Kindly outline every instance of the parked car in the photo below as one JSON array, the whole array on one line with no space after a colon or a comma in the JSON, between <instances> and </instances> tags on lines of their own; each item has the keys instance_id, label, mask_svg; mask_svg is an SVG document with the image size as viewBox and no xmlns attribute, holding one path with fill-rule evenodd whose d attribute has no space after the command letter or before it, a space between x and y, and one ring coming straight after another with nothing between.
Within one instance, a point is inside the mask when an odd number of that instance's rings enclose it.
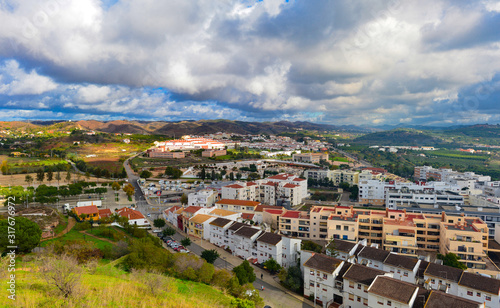
<instances>
[{"instance_id":1,"label":"parked car","mask_svg":"<svg viewBox=\"0 0 500 308\"><path fill-rule=\"evenodd\" d=\"M189 253L190 251L188 249L184 248L182 249L181 249L177 252L184 253Z\"/></svg>"}]
</instances>

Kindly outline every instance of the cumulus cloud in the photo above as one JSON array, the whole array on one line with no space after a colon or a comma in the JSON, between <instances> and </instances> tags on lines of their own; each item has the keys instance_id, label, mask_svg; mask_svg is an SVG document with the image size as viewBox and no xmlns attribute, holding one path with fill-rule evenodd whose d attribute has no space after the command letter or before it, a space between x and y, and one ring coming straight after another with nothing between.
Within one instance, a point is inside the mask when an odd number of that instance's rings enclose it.
<instances>
[{"instance_id":1,"label":"cumulus cloud","mask_svg":"<svg viewBox=\"0 0 500 308\"><path fill-rule=\"evenodd\" d=\"M266 120L275 119L303 119L339 124L425 123L471 122L496 119L491 114L496 96L492 94L466 116L444 118L435 115L457 104L469 88L481 83L495 85L500 71L499 46L500 10L496 1L467 2L446 0L400 1L330 1L278 0L210 1L96 0L5 0L0 2L0 62L0 105L7 109L38 110L50 108L69 118L84 114L94 118L123 116L142 119L225 118Z\"/></svg>"}]
</instances>

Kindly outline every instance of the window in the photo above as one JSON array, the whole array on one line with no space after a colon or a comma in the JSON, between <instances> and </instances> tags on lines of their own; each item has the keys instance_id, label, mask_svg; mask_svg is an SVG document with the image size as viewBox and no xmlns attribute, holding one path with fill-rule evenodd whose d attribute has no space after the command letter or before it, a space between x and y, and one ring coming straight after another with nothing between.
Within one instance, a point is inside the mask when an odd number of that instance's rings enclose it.
<instances>
[{"instance_id":1,"label":"window","mask_svg":"<svg viewBox=\"0 0 500 308\"><path fill-rule=\"evenodd\" d=\"M408 277L408 272L405 271L403 275L406 277Z\"/></svg>"},{"instance_id":2,"label":"window","mask_svg":"<svg viewBox=\"0 0 500 308\"><path fill-rule=\"evenodd\" d=\"M349 300L353 301L354 299L354 294L349 294Z\"/></svg>"},{"instance_id":3,"label":"window","mask_svg":"<svg viewBox=\"0 0 500 308\"><path fill-rule=\"evenodd\" d=\"M349 229L349 227L348 226L344 226L344 231L348 231Z\"/></svg>"},{"instance_id":4,"label":"window","mask_svg":"<svg viewBox=\"0 0 500 308\"><path fill-rule=\"evenodd\" d=\"M311 281L310 283L310 287L314 287L314 282Z\"/></svg>"},{"instance_id":5,"label":"window","mask_svg":"<svg viewBox=\"0 0 500 308\"><path fill-rule=\"evenodd\" d=\"M357 288L361 290L361 284L357 284Z\"/></svg>"},{"instance_id":6,"label":"window","mask_svg":"<svg viewBox=\"0 0 500 308\"><path fill-rule=\"evenodd\" d=\"M354 288L354 282L350 281L349 282L349 286L350 288Z\"/></svg>"},{"instance_id":7,"label":"window","mask_svg":"<svg viewBox=\"0 0 500 308\"><path fill-rule=\"evenodd\" d=\"M473 296L473 292L471 291L467 291L467 295L469 296Z\"/></svg>"},{"instance_id":8,"label":"window","mask_svg":"<svg viewBox=\"0 0 500 308\"><path fill-rule=\"evenodd\" d=\"M361 297L358 296L357 299L358 302L361 302Z\"/></svg>"},{"instance_id":9,"label":"window","mask_svg":"<svg viewBox=\"0 0 500 308\"><path fill-rule=\"evenodd\" d=\"M391 301L387 301L387 306L392 306L392 302Z\"/></svg>"},{"instance_id":10,"label":"window","mask_svg":"<svg viewBox=\"0 0 500 308\"><path fill-rule=\"evenodd\" d=\"M323 279L327 279L327 274L323 274Z\"/></svg>"},{"instance_id":11,"label":"window","mask_svg":"<svg viewBox=\"0 0 500 308\"><path fill-rule=\"evenodd\" d=\"M489 296L485 296L485 298L487 301L491 301L491 297Z\"/></svg>"},{"instance_id":12,"label":"window","mask_svg":"<svg viewBox=\"0 0 500 308\"><path fill-rule=\"evenodd\" d=\"M336 230L341 230L341 226L339 225L337 225L336 228Z\"/></svg>"},{"instance_id":13,"label":"window","mask_svg":"<svg viewBox=\"0 0 500 308\"><path fill-rule=\"evenodd\" d=\"M431 279L431 283L434 284L435 284L435 279Z\"/></svg>"},{"instance_id":14,"label":"window","mask_svg":"<svg viewBox=\"0 0 500 308\"><path fill-rule=\"evenodd\" d=\"M479 292L478 291L476 295L479 297L481 296L481 293Z\"/></svg>"}]
</instances>

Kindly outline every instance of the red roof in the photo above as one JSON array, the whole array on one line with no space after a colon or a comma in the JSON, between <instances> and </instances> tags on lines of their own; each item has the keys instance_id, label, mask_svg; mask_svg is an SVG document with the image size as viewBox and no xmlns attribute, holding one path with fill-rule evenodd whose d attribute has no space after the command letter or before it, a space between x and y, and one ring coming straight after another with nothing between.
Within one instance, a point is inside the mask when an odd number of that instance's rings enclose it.
<instances>
[{"instance_id":1,"label":"red roof","mask_svg":"<svg viewBox=\"0 0 500 308\"><path fill-rule=\"evenodd\" d=\"M145 218L141 212L128 208L124 207L124 208L118 210L118 213L120 216L128 218L130 220L143 219Z\"/></svg>"},{"instance_id":2,"label":"red roof","mask_svg":"<svg viewBox=\"0 0 500 308\"><path fill-rule=\"evenodd\" d=\"M254 186L258 184L254 182L253 182L247 182L246 185L249 186Z\"/></svg>"},{"instance_id":3,"label":"red roof","mask_svg":"<svg viewBox=\"0 0 500 308\"><path fill-rule=\"evenodd\" d=\"M254 210L256 212L262 212L266 209L275 209L280 210L284 207L280 206L276 206L268 205L259 204Z\"/></svg>"},{"instance_id":4,"label":"red roof","mask_svg":"<svg viewBox=\"0 0 500 308\"><path fill-rule=\"evenodd\" d=\"M294 188L299 187L299 185L291 184L292 183L288 183L286 184L282 187L289 188Z\"/></svg>"},{"instance_id":5,"label":"red roof","mask_svg":"<svg viewBox=\"0 0 500 308\"><path fill-rule=\"evenodd\" d=\"M196 206L190 206L186 208L185 207L184 212L191 213L195 213L199 210L203 208L202 207Z\"/></svg>"},{"instance_id":6,"label":"red roof","mask_svg":"<svg viewBox=\"0 0 500 308\"><path fill-rule=\"evenodd\" d=\"M271 209L264 209L264 211L271 214L278 215L282 214L283 210Z\"/></svg>"},{"instance_id":7,"label":"red roof","mask_svg":"<svg viewBox=\"0 0 500 308\"><path fill-rule=\"evenodd\" d=\"M293 218L299 218L299 217L301 213L300 211L288 211L283 215L282 216L282 217Z\"/></svg>"},{"instance_id":8,"label":"red roof","mask_svg":"<svg viewBox=\"0 0 500 308\"><path fill-rule=\"evenodd\" d=\"M246 213L242 213L241 218L247 220L253 220L254 214Z\"/></svg>"},{"instance_id":9,"label":"red roof","mask_svg":"<svg viewBox=\"0 0 500 308\"><path fill-rule=\"evenodd\" d=\"M99 213L99 211L96 205L89 205L91 206L87 206L75 207L74 210L75 211L77 215L86 214L94 214Z\"/></svg>"},{"instance_id":10,"label":"red roof","mask_svg":"<svg viewBox=\"0 0 500 308\"><path fill-rule=\"evenodd\" d=\"M229 199L222 199L222 200L215 202L218 204L227 204L234 205L251 206L258 206L260 203L261 202L243 200Z\"/></svg>"},{"instance_id":11,"label":"red roof","mask_svg":"<svg viewBox=\"0 0 500 308\"><path fill-rule=\"evenodd\" d=\"M164 211L165 213L174 212L181 208L182 207L176 206L174 206Z\"/></svg>"},{"instance_id":12,"label":"red roof","mask_svg":"<svg viewBox=\"0 0 500 308\"><path fill-rule=\"evenodd\" d=\"M294 175L292 174L277 174L279 175L272 176L267 178L267 179L284 180L288 179L290 177L294 177Z\"/></svg>"},{"instance_id":13,"label":"red roof","mask_svg":"<svg viewBox=\"0 0 500 308\"><path fill-rule=\"evenodd\" d=\"M292 181L306 181L306 179L298 178L296 178Z\"/></svg>"},{"instance_id":14,"label":"red roof","mask_svg":"<svg viewBox=\"0 0 500 308\"><path fill-rule=\"evenodd\" d=\"M225 186L223 186L229 188L233 188L237 189L244 188L244 187L238 184L234 184Z\"/></svg>"},{"instance_id":15,"label":"red roof","mask_svg":"<svg viewBox=\"0 0 500 308\"><path fill-rule=\"evenodd\" d=\"M110 209L99 209L98 212L99 212L99 216L102 218L104 218L108 217L112 215L112 213Z\"/></svg>"}]
</instances>

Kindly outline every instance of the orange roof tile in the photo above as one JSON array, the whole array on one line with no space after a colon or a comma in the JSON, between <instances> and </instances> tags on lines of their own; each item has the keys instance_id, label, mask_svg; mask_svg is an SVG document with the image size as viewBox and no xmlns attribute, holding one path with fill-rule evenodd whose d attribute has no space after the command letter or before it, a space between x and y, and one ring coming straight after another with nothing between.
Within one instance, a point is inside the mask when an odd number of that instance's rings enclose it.
<instances>
[{"instance_id":1,"label":"orange roof tile","mask_svg":"<svg viewBox=\"0 0 500 308\"><path fill-rule=\"evenodd\" d=\"M221 199L221 200L216 202L216 204L228 204L232 205L249 206L253 206L255 207L259 205L260 203L261 202L245 200L227 199Z\"/></svg>"},{"instance_id":2,"label":"orange roof tile","mask_svg":"<svg viewBox=\"0 0 500 308\"><path fill-rule=\"evenodd\" d=\"M130 220L143 219L145 218L141 212L128 208L124 207L124 208L118 210L118 213L120 216L128 218Z\"/></svg>"},{"instance_id":3,"label":"orange roof tile","mask_svg":"<svg viewBox=\"0 0 500 308\"><path fill-rule=\"evenodd\" d=\"M99 211L96 205L89 205L91 206L87 206L75 207L74 210L77 215L86 214L98 214L99 212Z\"/></svg>"}]
</instances>

